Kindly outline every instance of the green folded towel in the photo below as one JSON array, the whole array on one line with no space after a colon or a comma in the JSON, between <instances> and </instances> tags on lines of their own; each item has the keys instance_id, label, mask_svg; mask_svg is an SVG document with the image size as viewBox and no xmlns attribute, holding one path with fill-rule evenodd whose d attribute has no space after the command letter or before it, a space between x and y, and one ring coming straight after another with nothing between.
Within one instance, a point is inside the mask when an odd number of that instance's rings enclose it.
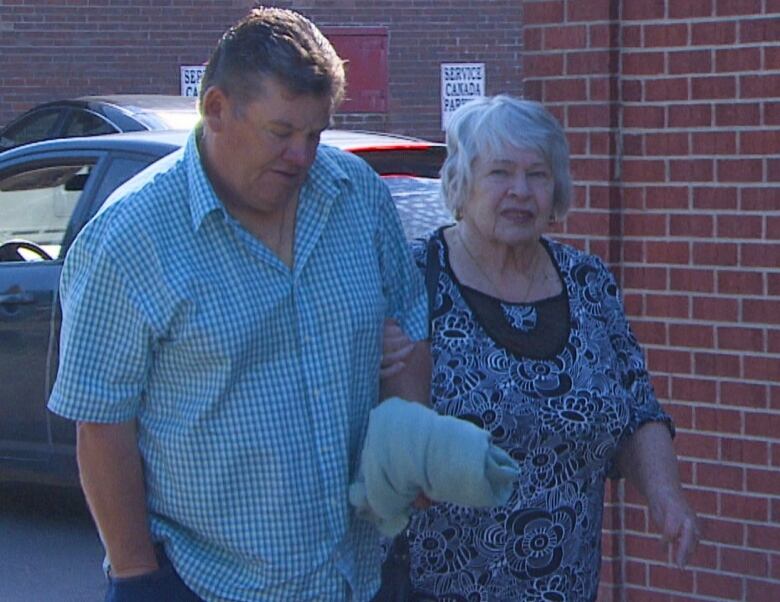
<instances>
[{"instance_id":1,"label":"green folded towel","mask_svg":"<svg viewBox=\"0 0 780 602\"><path fill-rule=\"evenodd\" d=\"M375 523L384 535L393 536L402 531L408 522L412 503L422 491L431 501L474 507L488 507L507 503L519 471L517 463L504 451L491 443L489 433L464 420L439 414L423 405L398 398L389 398L371 411L358 474L349 491L349 500L360 515Z\"/></svg>"}]
</instances>

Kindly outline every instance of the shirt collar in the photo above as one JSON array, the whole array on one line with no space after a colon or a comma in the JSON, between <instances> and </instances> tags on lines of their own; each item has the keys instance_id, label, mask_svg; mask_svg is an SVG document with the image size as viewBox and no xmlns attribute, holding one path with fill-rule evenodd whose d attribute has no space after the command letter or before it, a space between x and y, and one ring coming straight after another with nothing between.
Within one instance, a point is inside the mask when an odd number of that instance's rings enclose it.
<instances>
[{"instance_id":1,"label":"shirt collar","mask_svg":"<svg viewBox=\"0 0 780 602\"><path fill-rule=\"evenodd\" d=\"M224 206L217 196L203 166L198 143L203 126L198 125L191 131L186 144L184 154L184 160L187 170L189 189L189 202L193 229L197 231L203 222L207 215L215 211L221 211L224 216L226 212Z\"/></svg>"},{"instance_id":2,"label":"shirt collar","mask_svg":"<svg viewBox=\"0 0 780 602\"><path fill-rule=\"evenodd\" d=\"M187 168L190 197L189 202L193 229L197 231L209 213L220 211L224 217L228 217L225 207L215 192L211 182L204 169L198 143L202 126L196 126L188 137L184 152L184 162ZM310 198L325 199L329 208L332 203L340 194L342 190L352 185L349 177L332 155L335 150L330 147L320 145L314 162L301 189L299 205Z\"/></svg>"},{"instance_id":3,"label":"shirt collar","mask_svg":"<svg viewBox=\"0 0 780 602\"><path fill-rule=\"evenodd\" d=\"M334 159L333 153L338 151L329 146L320 144L317 150L316 158L301 189L301 197L305 198L313 193L317 196L335 198L341 190L352 185L350 178L338 162Z\"/></svg>"}]
</instances>

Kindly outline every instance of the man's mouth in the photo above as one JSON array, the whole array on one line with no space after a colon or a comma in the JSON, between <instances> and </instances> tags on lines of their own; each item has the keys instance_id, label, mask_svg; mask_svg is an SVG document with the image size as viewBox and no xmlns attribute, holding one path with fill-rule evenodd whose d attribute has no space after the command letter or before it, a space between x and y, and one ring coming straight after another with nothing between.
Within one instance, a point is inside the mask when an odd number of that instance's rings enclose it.
<instances>
[{"instance_id":1,"label":"man's mouth","mask_svg":"<svg viewBox=\"0 0 780 602\"><path fill-rule=\"evenodd\" d=\"M299 177L300 173L296 171L280 170L272 170L273 173L283 178L288 179L295 179Z\"/></svg>"}]
</instances>

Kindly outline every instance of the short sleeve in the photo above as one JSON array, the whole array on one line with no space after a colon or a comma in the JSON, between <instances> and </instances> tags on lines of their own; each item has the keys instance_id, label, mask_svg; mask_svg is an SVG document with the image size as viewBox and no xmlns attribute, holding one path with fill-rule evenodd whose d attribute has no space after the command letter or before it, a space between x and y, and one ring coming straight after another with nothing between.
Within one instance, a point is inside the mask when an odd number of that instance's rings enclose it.
<instances>
[{"instance_id":1,"label":"short sleeve","mask_svg":"<svg viewBox=\"0 0 780 602\"><path fill-rule=\"evenodd\" d=\"M383 291L387 304L386 317L395 318L403 329L412 340L422 340L428 338L427 299L422 277L409 250L401 223L390 194L382 182L383 194L379 205L380 217L378 236Z\"/></svg>"},{"instance_id":2,"label":"short sleeve","mask_svg":"<svg viewBox=\"0 0 780 602\"><path fill-rule=\"evenodd\" d=\"M116 262L101 245L94 244L86 230L71 249L65 262L60 286L63 318L60 339L60 357L57 378L47 406L50 410L66 418L83 421L110 423L129 420L137 413L151 359L153 329L139 306L139 296L135 294Z\"/></svg>"}]
</instances>

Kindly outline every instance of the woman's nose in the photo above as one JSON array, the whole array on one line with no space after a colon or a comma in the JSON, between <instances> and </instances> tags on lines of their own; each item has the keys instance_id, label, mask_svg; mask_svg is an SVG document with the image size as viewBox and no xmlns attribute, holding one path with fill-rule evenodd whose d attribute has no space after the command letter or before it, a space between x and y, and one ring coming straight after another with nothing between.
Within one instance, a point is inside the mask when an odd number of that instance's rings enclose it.
<instances>
[{"instance_id":1,"label":"woman's nose","mask_svg":"<svg viewBox=\"0 0 780 602\"><path fill-rule=\"evenodd\" d=\"M518 196L524 196L528 194L530 189L529 189L527 177L525 173L520 173L515 175L510 185L510 192Z\"/></svg>"}]
</instances>

